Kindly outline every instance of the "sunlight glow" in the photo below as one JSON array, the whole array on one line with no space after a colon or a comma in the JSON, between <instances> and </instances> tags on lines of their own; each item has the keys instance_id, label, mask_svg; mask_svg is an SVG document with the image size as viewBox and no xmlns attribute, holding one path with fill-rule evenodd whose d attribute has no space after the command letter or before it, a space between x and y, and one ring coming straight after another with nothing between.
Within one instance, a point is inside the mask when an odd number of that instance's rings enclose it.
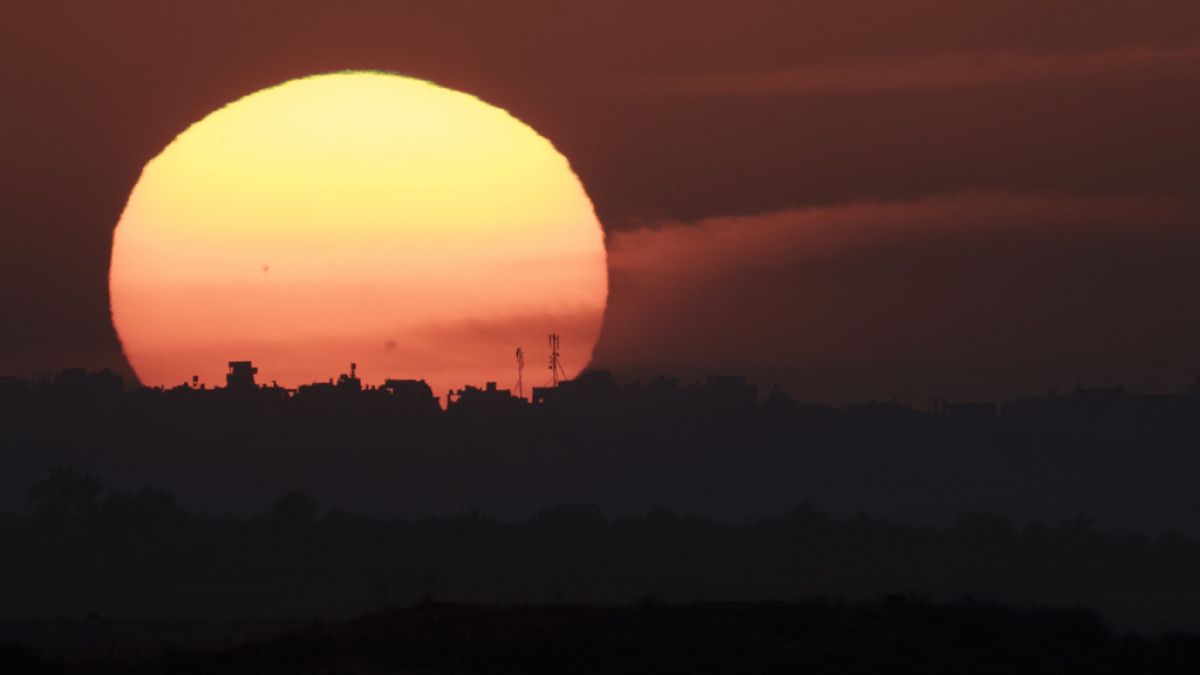
<instances>
[{"instance_id":1,"label":"sunlight glow","mask_svg":"<svg viewBox=\"0 0 1200 675\"><path fill-rule=\"evenodd\" d=\"M174 386L197 374L210 385L222 383L226 360L255 360L263 379L290 387L335 376L356 360L366 382L391 378L427 378L439 396L448 388L494 380L507 388L515 378L512 351L522 345L531 356L540 354L549 331L562 334L565 364L574 372L586 365L597 338L608 291L603 234L589 198L565 157L527 125L476 98L420 80L377 72L352 72L297 79L235 101L188 128L144 168L115 230L110 277L113 320L129 361L144 384ZM541 376L531 369L526 380L534 385Z\"/></svg>"}]
</instances>

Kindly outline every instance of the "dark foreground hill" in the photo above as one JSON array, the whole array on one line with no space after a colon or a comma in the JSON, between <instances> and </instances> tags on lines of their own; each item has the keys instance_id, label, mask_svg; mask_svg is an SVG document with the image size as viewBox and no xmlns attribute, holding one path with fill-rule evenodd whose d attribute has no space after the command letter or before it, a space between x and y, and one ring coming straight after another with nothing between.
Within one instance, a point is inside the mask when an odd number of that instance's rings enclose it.
<instances>
[{"instance_id":1,"label":"dark foreground hill","mask_svg":"<svg viewBox=\"0 0 1200 675\"><path fill-rule=\"evenodd\" d=\"M632 607L603 609L581 606L520 607L507 609L428 603L412 608L388 610L352 622L313 625L266 640L249 641L226 648L169 652L141 659L100 658L83 661L62 660L27 646L9 645L0 650L0 671L29 673L509 673L760 673L783 672L830 673L1200 673L1200 636L1174 635L1153 640L1115 635L1091 613L1081 610L1018 610L967 604L937 606L891 598L881 603L848 605L814 602L799 604L706 604L667 606L648 601Z\"/></svg>"},{"instance_id":2,"label":"dark foreground hill","mask_svg":"<svg viewBox=\"0 0 1200 675\"><path fill-rule=\"evenodd\" d=\"M1089 607L1116 628L1153 635L1171 631L1200 632L1200 539L1178 535L1156 537L1116 535L1098 530L1085 518L1052 525L1019 525L988 514L965 514L947 528L914 527L859 515L842 520L804 504L783 515L747 523L728 523L656 511L633 517L609 518L594 504L558 505L526 521L508 522L469 512L449 518L377 519L334 510L323 514L317 502L303 493L285 494L265 513L244 517L212 517L187 512L167 493L149 487L135 493L103 492L99 483L84 473L58 468L32 488L36 509L27 516L0 516L0 642L6 640L5 621L93 615L126 619L242 621L344 620L387 606L409 606L424 598L497 606L528 604L622 606L649 595L669 603L793 601L822 597L857 602L899 592L945 603L965 596L1009 606Z\"/></svg>"}]
</instances>

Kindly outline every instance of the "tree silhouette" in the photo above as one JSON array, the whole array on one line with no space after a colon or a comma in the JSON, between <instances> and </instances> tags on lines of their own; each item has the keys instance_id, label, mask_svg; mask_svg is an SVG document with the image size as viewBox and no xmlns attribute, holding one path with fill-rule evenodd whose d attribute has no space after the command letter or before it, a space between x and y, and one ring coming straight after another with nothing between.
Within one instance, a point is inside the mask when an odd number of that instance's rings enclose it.
<instances>
[{"instance_id":1,"label":"tree silhouette","mask_svg":"<svg viewBox=\"0 0 1200 675\"><path fill-rule=\"evenodd\" d=\"M286 494L279 498L272 506L269 515L271 522L276 525L286 527L306 526L312 524L316 519L318 508L315 500L303 491L295 491Z\"/></svg>"},{"instance_id":2,"label":"tree silhouette","mask_svg":"<svg viewBox=\"0 0 1200 675\"><path fill-rule=\"evenodd\" d=\"M40 516L66 520L76 520L91 516L96 512L101 488L100 483L89 473L82 473L73 467L65 466L55 466L50 469L47 477L34 484L31 490L31 498L36 504L36 513Z\"/></svg>"},{"instance_id":3,"label":"tree silhouette","mask_svg":"<svg viewBox=\"0 0 1200 675\"><path fill-rule=\"evenodd\" d=\"M1063 519L1058 522L1058 528L1072 538L1079 538L1094 532L1094 528L1096 524L1096 519L1086 516L1078 516L1073 518Z\"/></svg>"},{"instance_id":4,"label":"tree silhouette","mask_svg":"<svg viewBox=\"0 0 1200 675\"><path fill-rule=\"evenodd\" d=\"M172 495L164 491L147 486L137 493L132 495L115 492L109 494L103 502L102 511L105 520L149 541L159 541L182 528L189 522L190 516L176 501Z\"/></svg>"}]
</instances>

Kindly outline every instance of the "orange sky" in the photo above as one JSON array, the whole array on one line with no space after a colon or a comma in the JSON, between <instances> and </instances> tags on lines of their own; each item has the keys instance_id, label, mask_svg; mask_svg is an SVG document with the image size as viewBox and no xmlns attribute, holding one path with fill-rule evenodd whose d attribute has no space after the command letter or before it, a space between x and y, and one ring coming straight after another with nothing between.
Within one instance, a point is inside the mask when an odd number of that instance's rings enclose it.
<instances>
[{"instance_id":1,"label":"orange sky","mask_svg":"<svg viewBox=\"0 0 1200 675\"><path fill-rule=\"evenodd\" d=\"M1200 284L1190 240L1200 178L1200 5L1194 0L961 0L813 0L698 0L688 3L622 0L603 2L449 0L433 3L292 1L287 12L267 0L226 3L59 3L15 0L1 3L0 126L9 131L0 158L0 309L0 373L41 377L65 366L112 367L133 379L113 326L108 283L114 228L143 169L182 130L232 100L294 78L346 69L388 68L473 94L529 124L570 159L612 244L611 293L593 364L629 377L745 372L815 400L1014 395L1093 382L1175 392L1196 373L1200 320L1192 309ZM450 319L410 332L435 346L446 334L503 334L523 321ZM880 241L876 219L910 212L908 204L940 223L932 231L919 219L904 219ZM567 365L582 365L587 340L561 328ZM673 246L682 242L707 262L692 267ZM533 365L545 337L525 344ZM214 360L230 358L224 345L210 343ZM620 262L636 241L639 265ZM345 356L320 377L344 371ZM267 276L285 273L277 255ZM854 242L834 235L846 222ZM513 344L497 356L507 366ZM387 375L364 366L367 379ZM354 344L335 352L367 352ZM1161 203L1184 204L1165 214Z\"/></svg>"}]
</instances>

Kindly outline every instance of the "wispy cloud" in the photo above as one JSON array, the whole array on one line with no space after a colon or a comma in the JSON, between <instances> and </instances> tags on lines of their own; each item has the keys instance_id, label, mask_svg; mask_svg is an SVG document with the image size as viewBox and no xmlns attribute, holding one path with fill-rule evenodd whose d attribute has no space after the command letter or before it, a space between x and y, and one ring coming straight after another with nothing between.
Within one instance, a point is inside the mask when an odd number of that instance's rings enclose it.
<instances>
[{"instance_id":1,"label":"wispy cloud","mask_svg":"<svg viewBox=\"0 0 1200 675\"><path fill-rule=\"evenodd\" d=\"M1140 388L1173 388L1191 377L1200 324L1186 309L1200 291L1190 252L1200 245L1200 201L1163 198L1066 198L993 194L968 194L905 202L873 202L666 223L609 236L610 275L613 284L604 336L595 353L595 365L643 376L662 369L684 375L716 371L765 374L811 399L849 401L894 395L968 397L1004 396L1037 391L1050 384L1121 383Z\"/></svg>"},{"instance_id":2,"label":"wispy cloud","mask_svg":"<svg viewBox=\"0 0 1200 675\"><path fill-rule=\"evenodd\" d=\"M966 54L952 54L893 61L802 66L770 70L690 74L639 78L626 86L629 93L710 96L720 95L843 92L867 92L924 89L954 89L1086 78L1110 77L1151 72L1195 74L1200 71L1200 45L1175 48L1136 47L1077 53L1051 53L1020 51Z\"/></svg>"}]
</instances>

